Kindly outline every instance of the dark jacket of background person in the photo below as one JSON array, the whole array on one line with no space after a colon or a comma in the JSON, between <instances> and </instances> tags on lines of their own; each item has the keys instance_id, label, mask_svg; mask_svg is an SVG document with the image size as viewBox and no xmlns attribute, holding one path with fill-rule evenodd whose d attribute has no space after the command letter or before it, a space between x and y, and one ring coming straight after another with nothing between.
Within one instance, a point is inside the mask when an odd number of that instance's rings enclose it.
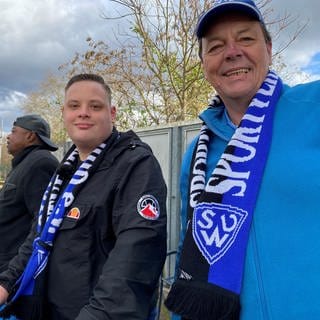
<instances>
[{"instance_id":1,"label":"dark jacket of background person","mask_svg":"<svg viewBox=\"0 0 320 320\"><path fill-rule=\"evenodd\" d=\"M26 148L14 157L12 161L12 168L7 177L2 189L0 191L0 253L0 272L6 269L9 261L17 254L18 249L28 235L32 221L39 209L42 196L47 185L58 164L57 160L45 146L31 146Z\"/></svg>"},{"instance_id":2,"label":"dark jacket of background person","mask_svg":"<svg viewBox=\"0 0 320 320\"><path fill-rule=\"evenodd\" d=\"M69 212L63 221L58 233L45 271L48 278L46 289L46 310L48 314L43 316L43 320L62 320L115 319L145 320L154 305L152 300L166 256L166 188L159 164L148 146L141 141L133 132L122 133L105 155L97 170L88 180L75 199ZM22 271L27 259L30 254L33 238L32 234L21 248L20 255L12 260L7 271L1 274L0 283L11 291L17 277ZM139 214L139 210L144 206L138 201L151 194L158 201L160 214L157 220L149 220Z\"/></svg>"}]
</instances>

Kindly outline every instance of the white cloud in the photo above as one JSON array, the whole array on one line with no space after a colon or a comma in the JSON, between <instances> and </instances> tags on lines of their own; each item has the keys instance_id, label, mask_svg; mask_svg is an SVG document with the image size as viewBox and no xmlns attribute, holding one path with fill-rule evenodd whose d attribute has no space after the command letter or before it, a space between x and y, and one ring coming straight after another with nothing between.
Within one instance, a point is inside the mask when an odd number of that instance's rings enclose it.
<instances>
[{"instance_id":1,"label":"white cloud","mask_svg":"<svg viewBox=\"0 0 320 320\"><path fill-rule=\"evenodd\" d=\"M290 0L289 2L286 0L273 0L270 5L273 10L273 17L284 17L287 13L290 17L295 19L289 26L282 31L279 38L274 44L275 47L291 38L297 29L298 28L306 24L306 27L294 42L284 51L283 56L287 65L292 65L295 70L295 67L302 68L308 65L315 54L320 51L320 47L318 39L318 30L320 30L320 20L318 15L320 11L320 1L316 0L308 0L304 1L298 0Z\"/></svg>"},{"instance_id":2,"label":"white cloud","mask_svg":"<svg viewBox=\"0 0 320 320\"><path fill-rule=\"evenodd\" d=\"M55 72L60 65L68 61L78 52L82 52L87 48L86 37L92 36L98 39L105 39L107 22L99 16L104 7L101 1L97 0L92 1L84 0L27 0L5 1L1 0L0 5L1 16L0 23L0 39L1 43L0 58L0 67L1 71L0 86L4 86L22 91L27 91L35 87L37 83L46 77L49 72Z\"/></svg>"},{"instance_id":3,"label":"white cloud","mask_svg":"<svg viewBox=\"0 0 320 320\"><path fill-rule=\"evenodd\" d=\"M112 30L116 30L115 24L124 24L124 20L111 22L101 18L102 11L112 16L118 8L124 8L109 0L30 0L0 0L0 7L1 16L0 23L0 39L1 43L0 58L0 85L26 93L30 90L35 89L40 81L44 79L49 72L56 72L59 65L67 62L78 52L82 52L87 48L86 37L91 36L97 40L112 42ZM290 0L289 5L287 0L272 0L269 5L273 10L271 16L278 17L288 13L293 17L298 15L298 19L282 32L278 43L285 40L293 33L295 28L309 20L309 24L302 35L285 51L286 62L295 66L306 66L312 55L319 51L318 38L318 31L320 27L320 20L317 15L320 10L320 0Z\"/></svg>"},{"instance_id":4,"label":"white cloud","mask_svg":"<svg viewBox=\"0 0 320 320\"><path fill-rule=\"evenodd\" d=\"M27 93L31 90L36 90L39 83L51 72L56 72L59 65L66 63L78 52L84 52L87 48L86 38L90 36L97 40L104 40L109 44L113 44L113 31L118 33L117 26L122 30L127 21L122 20L110 21L101 18L102 12L113 17L117 9L121 11L121 6L117 7L115 2L108 0L25 0L0 0L0 41L1 45L0 56L0 88L5 87L15 92ZM275 17L282 16L286 13L299 17L291 26L282 32L280 38L274 43L275 47L281 41L286 41L293 33L296 27L309 21L304 33L283 53L284 58L287 65L292 65L293 70L306 68L310 63L313 56L320 51L319 39L320 21L318 14L320 10L320 0L274 0L269 3ZM16 116L19 111L20 101L12 97L2 101L0 89L0 117L5 117L10 123ZM295 81L304 81L305 77L302 72Z\"/></svg>"},{"instance_id":5,"label":"white cloud","mask_svg":"<svg viewBox=\"0 0 320 320\"><path fill-rule=\"evenodd\" d=\"M6 132L8 132L11 128L13 122L16 118L18 116L22 114L22 110L19 107L22 103L26 97L27 96L17 91L13 91L3 88L1 88L0 93L0 117L1 129L2 129Z\"/></svg>"},{"instance_id":6,"label":"white cloud","mask_svg":"<svg viewBox=\"0 0 320 320\"><path fill-rule=\"evenodd\" d=\"M1 14L0 25L0 41L1 45L0 56L0 118L5 119L5 123L11 124L18 114L21 113L19 95L23 95L37 89L40 82L46 78L48 74L57 72L59 66L69 61L74 57L76 52L83 52L88 49L86 38L90 36L97 40L103 40L110 43L111 27L109 22L101 17L102 12L107 13L113 12L116 7L113 2L102 0L14 0L0 0L0 10ZM2 91L3 87L12 90L11 94Z\"/></svg>"}]
</instances>

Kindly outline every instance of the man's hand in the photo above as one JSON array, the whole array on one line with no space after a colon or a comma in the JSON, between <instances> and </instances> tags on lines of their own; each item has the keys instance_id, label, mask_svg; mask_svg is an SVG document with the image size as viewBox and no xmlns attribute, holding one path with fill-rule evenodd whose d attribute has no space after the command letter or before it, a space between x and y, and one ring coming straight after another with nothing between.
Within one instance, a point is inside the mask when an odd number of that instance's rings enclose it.
<instances>
[{"instance_id":1,"label":"man's hand","mask_svg":"<svg viewBox=\"0 0 320 320\"><path fill-rule=\"evenodd\" d=\"M8 291L4 288L5 287L0 286L0 305L4 304L6 302L9 295Z\"/></svg>"}]
</instances>

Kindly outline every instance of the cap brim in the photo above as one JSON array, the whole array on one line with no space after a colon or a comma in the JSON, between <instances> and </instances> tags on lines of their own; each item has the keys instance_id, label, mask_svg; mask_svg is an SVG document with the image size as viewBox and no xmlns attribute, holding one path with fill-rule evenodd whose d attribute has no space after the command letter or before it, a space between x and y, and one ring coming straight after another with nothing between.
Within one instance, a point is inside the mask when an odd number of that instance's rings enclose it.
<instances>
[{"instance_id":1,"label":"cap brim","mask_svg":"<svg viewBox=\"0 0 320 320\"><path fill-rule=\"evenodd\" d=\"M54 151L58 150L58 146L57 146L48 138L42 135L37 134L40 139L46 144L49 150Z\"/></svg>"}]
</instances>

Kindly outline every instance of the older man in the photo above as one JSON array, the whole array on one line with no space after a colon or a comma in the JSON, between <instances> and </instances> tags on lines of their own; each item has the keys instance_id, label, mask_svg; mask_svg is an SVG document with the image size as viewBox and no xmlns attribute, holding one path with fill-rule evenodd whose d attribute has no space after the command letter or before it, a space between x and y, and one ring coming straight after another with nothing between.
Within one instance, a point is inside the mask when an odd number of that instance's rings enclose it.
<instances>
[{"instance_id":1,"label":"older man","mask_svg":"<svg viewBox=\"0 0 320 320\"><path fill-rule=\"evenodd\" d=\"M200 116L203 121L202 129L185 154L181 172L182 200L183 244L177 279L170 292L166 304L169 309L190 320L233 319L249 320L276 319L320 319L320 306L318 302L320 258L317 253L320 249L318 233L320 226L318 195L320 191L320 166L317 160L320 154L319 142L320 138L320 81L291 87L284 85L277 74L269 70L272 54L272 43L261 14L252 0L216 0L213 6L199 18L196 30L200 49L199 53L206 78L218 94Z\"/></svg>"}]
</instances>

